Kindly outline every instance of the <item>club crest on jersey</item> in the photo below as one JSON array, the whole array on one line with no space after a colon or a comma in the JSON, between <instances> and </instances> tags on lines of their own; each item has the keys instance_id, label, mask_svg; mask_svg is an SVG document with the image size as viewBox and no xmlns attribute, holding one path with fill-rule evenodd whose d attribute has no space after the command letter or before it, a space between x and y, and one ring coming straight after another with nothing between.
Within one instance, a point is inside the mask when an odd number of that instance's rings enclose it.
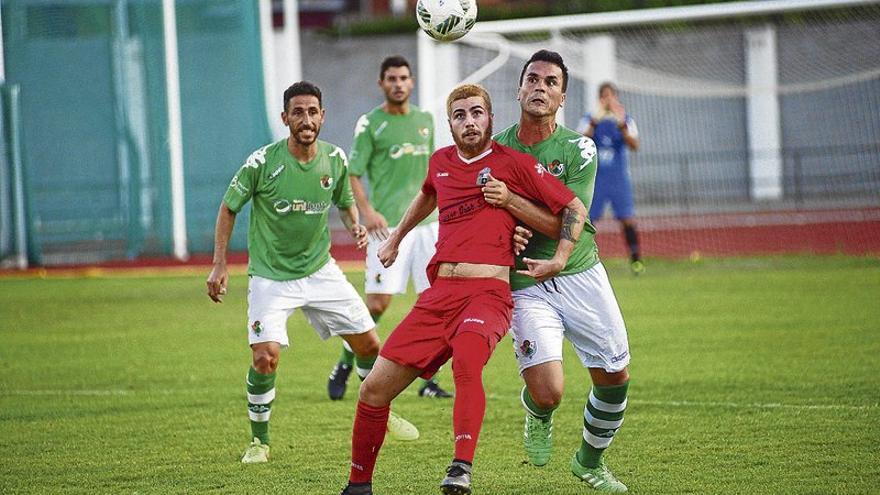
<instances>
[{"instance_id":1,"label":"club crest on jersey","mask_svg":"<svg viewBox=\"0 0 880 495\"><path fill-rule=\"evenodd\" d=\"M476 182L477 186L483 186L487 183L489 179L489 175L491 174L491 167L486 167L480 171L477 177Z\"/></svg>"},{"instance_id":2,"label":"club crest on jersey","mask_svg":"<svg viewBox=\"0 0 880 495\"><path fill-rule=\"evenodd\" d=\"M333 178L327 175L325 175L320 178L320 183L322 188L326 190L328 190L332 187L333 183Z\"/></svg>"},{"instance_id":3,"label":"club crest on jersey","mask_svg":"<svg viewBox=\"0 0 880 495\"><path fill-rule=\"evenodd\" d=\"M521 357L530 358L535 354L536 350L536 343L525 339L519 347L519 353Z\"/></svg>"},{"instance_id":4,"label":"club crest on jersey","mask_svg":"<svg viewBox=\"0 0 880 495\"><path fill-rule=\"evenodd\" d=\"M255 335L259 336L263 329L262 330L261 322L258 320L251 325L251 328Z\"/></svg>"},{"instance_id":5,"label":"club crest on jersey","mask_svg":"<svg viewBox=\"0 0 880 495\"><path fill-rule=\"evenodd\" d=\"M546 168L548 172L555 177L559 177L564 173L565 169L565 164L560 162L559 160L553 160Z\"/></svg>"}]
</instances>

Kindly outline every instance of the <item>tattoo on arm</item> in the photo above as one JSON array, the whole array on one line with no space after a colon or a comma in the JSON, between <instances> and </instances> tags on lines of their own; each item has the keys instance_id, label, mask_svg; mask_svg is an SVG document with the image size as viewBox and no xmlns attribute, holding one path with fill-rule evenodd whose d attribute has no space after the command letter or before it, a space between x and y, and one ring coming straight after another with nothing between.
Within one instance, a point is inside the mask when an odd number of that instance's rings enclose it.
<instances>
[{"instance_id":1,"label":"tattoo on arm","mask_svg":"<svg viewBox=\"0 0 880 495\"><path fill-rule=\"evenodd\" d=\"M561 230L560 235L560 239L568 240L574 242L578 241L574 234L574 226L583 221L579 216L577 211L566 207L563 212Z\"/></svg>"}]
</instances>

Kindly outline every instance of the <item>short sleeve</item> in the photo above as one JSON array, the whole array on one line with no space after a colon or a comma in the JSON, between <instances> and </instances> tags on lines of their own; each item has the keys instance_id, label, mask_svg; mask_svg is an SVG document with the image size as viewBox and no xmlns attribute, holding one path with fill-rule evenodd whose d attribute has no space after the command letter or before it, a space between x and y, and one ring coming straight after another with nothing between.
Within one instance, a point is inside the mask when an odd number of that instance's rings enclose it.
<instances>
[{"instance_id":1,"label":"short sleeve","mask_svg":"<svg viewBox=\"0 0 880 495\"><path fill-rule=\"evenodd\" d=\"M579 139L568 140L566 154L569 165L565 175L565 184L588 208L592 201L598 161L596 147L593 140L582 135Z\"/></svg>"},{"instance_id":2,"label":"short sleeve","mask_svg":"<svg viewBox=\"0 0 880 495\"><path fill-rule=\"evenodd\" d=\"M627 126L627 130L629 135L634 138L639 138L639 133L635 121L631 116L627 115L625 121Z\"/></svg>"},{"instance_id":3,"label":"short sleeve","mask_svg":"<svg viewBox=\"0 0 880 495\"><path fill-rule=\"evenodd\" d=\"M358 120L355 127L348 174L355 176L361 176L366 174L367 170L373 150L373 143L372 136L369 129L369 121L368 116L364 113Z\"/></svg>"},{"instance_id":4,"label":"short sleeve","mask_svg":"<svg viewBox=\"0 0 880 495\"><path fill-rule=\"evenodd\" d=\"M591 113L585 113L580 120L577 125L575 129L578 133L583 134L587 131L590 122L592 118Z\"/></svg>"},{"instance_id":5,"label":"short sleeve","mask_svg":"<svg viewBox=\"0 0 880 495\"><path fill-rule=\"evenodd\" d=\"M517 184L508 184L515 192L529 199L545 204L554 214L558 214L575 196L573 192L551 174L531 156L527 155L515 158L516 166Z\"/></svg>"},{"instance_id":6,"label":"short sleeve","mask_svg":"<svg viewBox=\"0 0 880 495\"><path fill-rule=\"evenodd\" d=\"M244 206L253 196L258 184L261 170L266 161L266 147L263 147L251 154L235 175L229 185L223 197L224 202L231 211L236 213L240 211Z\"/></svg>"},{"instance_id":7,"label":"short sleeve","mask_svg":"<svg viewBox=\"0 0 880 495\"><path fill-rule=\"evenodd\" d=\"M330 158L338 161L333 165L338 171L335 187L333 194L333 202L336 207L340 209L346 209L350 207L354 204L354 199L349 178L349 162L343 150L337 147L334 151L329 154Z\"/></svg>"}]
</instances>

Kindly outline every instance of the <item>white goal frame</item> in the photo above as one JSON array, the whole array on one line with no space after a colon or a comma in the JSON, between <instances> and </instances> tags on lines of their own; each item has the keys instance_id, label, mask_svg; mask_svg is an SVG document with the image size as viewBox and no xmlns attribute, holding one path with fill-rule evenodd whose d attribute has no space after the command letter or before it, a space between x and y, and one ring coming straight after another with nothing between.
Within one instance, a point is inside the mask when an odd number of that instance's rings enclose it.
<instances>
[{"instance_id":1,"label":"white goal frame","mask_svg":"<svg viewBox=\"0 0 880 495\"><path fill-rule=\"evenodd\" d=\"M446 118L445 98L455 85L466 82L477 83L489 76L513 57L526 61L533 51L505 41L502 35L550 32L547 49L554 49L554 44L563 42L559 33L564 30L583 29L596 30L684 21L702 21L743 16L758 16L865 6L880 4L879 0L767 0L597 13L478 22L470 33L455 43L438 43L420 31L418 37L418 85L420 106L435 115L435 142L438 147L453 143ZM765 25L748 31L747 60L747 119L750 159L749 168L755 184L751 192L755 200L778 200L782 195L783 160L781 154L781 138L780 115L777 86L777 56L773 26ZM588 71L584 91L588 101L596 101L598 81L615 80L614 58L600 45L610 37L598 36L590 42L601 44L585 47ZM460 43L491 49L497 53L494 59L469 74L460 74L458 70L458 47ZM724 86L715 90L720 93L735 91Z\"/></svg>"}]
</instances>

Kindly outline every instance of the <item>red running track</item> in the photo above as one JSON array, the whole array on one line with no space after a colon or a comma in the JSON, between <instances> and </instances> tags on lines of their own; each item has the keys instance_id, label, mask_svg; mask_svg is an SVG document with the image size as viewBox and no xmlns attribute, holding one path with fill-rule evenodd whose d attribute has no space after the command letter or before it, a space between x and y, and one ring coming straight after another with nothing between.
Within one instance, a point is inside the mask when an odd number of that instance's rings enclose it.
<instances>
[{"instance_id":1,"label":"red running track","mask_svg":"<svg viewBox=\"0 0 880 495\"><path fill-rule=\"evenodd\" d=\"M636 219L643 257L681 258L698 253L704 256L737 256L791 254L842 254L853 255L880 254L880 208L832 210L804 212L771 212L705 215L688 215L672 217L655 217ZM600 220L597 224L597 240L601 257L625 257L628 253L619 224L612 220Z\"/></svg>"},{"instance_id":2,"label":"red running track","mask_svg":"<svg viewBox=\"0 0 880 495\"><path fill-rule=\"evenodd\" d=\"M880 255L880 208L810 211L789 211L700 215L664 216L637 218L637 222L643 257L680 258L696 255L717 257L792 254L815 254ZM142 257L135 260L110 261L91 266L105 268L118 268L211 266L212 256L208 253L195 253L185 263L169 257ZM597 221L597 240L602 258L627 257L628 253L618 222L608 219ZM355 248L346 231L332 232L333 245L331 252L335 259L346 262L363 261L365 253ZM247 255L243 251L229 254L229 265L247 264ZM49 270L79 268L83 266L51 267ZM0 275L20 273L14 270L0 271Z\"/></svg>"}]
</instances>

